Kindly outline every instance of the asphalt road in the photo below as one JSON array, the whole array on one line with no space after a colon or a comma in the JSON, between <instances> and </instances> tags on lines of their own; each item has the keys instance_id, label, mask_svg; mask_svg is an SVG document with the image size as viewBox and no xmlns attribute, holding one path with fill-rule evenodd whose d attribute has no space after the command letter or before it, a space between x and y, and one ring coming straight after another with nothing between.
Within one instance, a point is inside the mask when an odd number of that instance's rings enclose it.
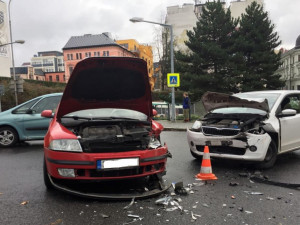
<instances>
[{"instance_id":1,"label":"asphalt road","mask_svg":"<svg viewBox=\"0 0 300 225\"><path fill-rule=\"evenodd\" d=\"M81 198L57 191L48 192L43 184L42 167L43 153L42 142L31 142L28 146L24 145L8 149L0 149L0 224L9 224L16 225L23 224L46 225L56 225L65 224L69 225L86 224L120 224L129 223L134 220L128 214L137 215L144 219L136 221L132 224L247 224L283 224L296 225L300 224L300 191L271 185L250 182L249 177L240 177L240 173L252 174L256 173L266 176L271 180L290 183L300 183L300 151L280 156L274 168L270 170L258 171L251 165L234 161L212 160L212 169L218 180L211 184L202 185L193 178L200 171L201 161L193 159L189 152L185 132L165 132L162 136L162 141L167 143L174 157L168 160L167 174L164 178L171 182L183 181L185 186L195 183L202 186L192 186L193 193L185 196L172 196L173 198L180 197L182 202L178 203L183 207L183 211L178 210L172 211L172 204L167 207L169 211L164 210L161 206L155 205L155 201L163 196L142 200L138 200L128 209L123 208L130 203L126 201L101 201ZM244 191L263 193L261 195L252 195ZM230 182L237 186L229 186ZM195 215L192 219L191 211Z\"/></svg>"}]
</instances>

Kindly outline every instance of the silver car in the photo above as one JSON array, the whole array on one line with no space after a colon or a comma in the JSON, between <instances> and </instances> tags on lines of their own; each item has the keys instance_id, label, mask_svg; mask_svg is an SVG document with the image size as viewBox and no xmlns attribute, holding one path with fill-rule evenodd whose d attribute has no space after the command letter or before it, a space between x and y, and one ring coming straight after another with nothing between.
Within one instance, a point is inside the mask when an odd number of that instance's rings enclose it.
<instances>
[{"instance_id":1,"label":"silver car","mask_svg":"<svg viewBox=\"0 0 300 225\"><path fill-rule=\"evenodd\" d=\"M277 91L264 91L240 93L232 95L212 92L207 92L202 96L202 100L204 107L208 113L202 119L198 120L193 124L192 128L187 130L187 138L191 153L196 158L202 158L204 147L206 144L209 148L211 157L245 160L257 162L260 168L269 168L273 166L276 160L278 154L280 154L300 149L300 91L275 90Z\"/></svg>"}]
</instances>

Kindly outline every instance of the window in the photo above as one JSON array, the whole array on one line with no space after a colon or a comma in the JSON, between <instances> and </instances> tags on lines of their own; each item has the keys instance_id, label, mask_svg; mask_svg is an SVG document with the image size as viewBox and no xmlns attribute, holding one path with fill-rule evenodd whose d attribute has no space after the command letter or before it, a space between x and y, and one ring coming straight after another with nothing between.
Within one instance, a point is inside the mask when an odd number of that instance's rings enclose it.
<instances>
[{"instance_id":1,"label":"window","mask_svg":"<svg viewBox=\"0 0 300 225\"><path fill-rule=\"evenodd\" d=\"M94 52L94 57L100 57L100 52Z\"/></svg>"},{"instance_id":2,"label":"window","mask_svg":"<svg viewBox=\"0 0 300 225\"><path fill-rule=\"evenodd\" d=\"M73 70L73 67L69 67L69 74L72 74Z\"/></svg>"},{"instance_id":3,"label":"window","mask_svg":"<svg viewBox=\"0 0 300 225\"><path fill-rule=\"evenodd\" d=\"M18 108L13 111L13 114L19 114L26 113L27 110L32 107L35 103L41 99L42 98L37 98L39 99L35 99L25 104Z\"/></svg>"},{"instance_id":4,"label":"window","mask_svg":"<svg viewBox=\"0 0 300 225\"><path fill-rule=\"evenodd\" d=\"M67 76L63 75L63 81L66 81L66 77Z\"/></svg>"},{"instance_id":5,"label":"window","mask_svg":"<svg viewBox=\"0 0 300 225\"><path fill-rule=\"evenodd\" d=\"M67 54L67 60L73 60L73 54Z\"/></svg>"},{"instance_id":6,"label":"window","mask_svg":"<svg viewBox=\"0 0 300 225\"><path fill-rule=\"evenodd\" d=\"M109 56L109 51L103 51L103 56Z\"/></svg>"},{"instance_id":7,"label":"window","mask_svg":"<svg viewBox=\"0 0 300 225\"><path fill-rule=\"evenodd\" d=\"M76 58L77 60L82 59L82 53L76 53Z\"/></svg>"},{"instance_id":8,"label":"window","mask_svg":"<svg viewBox=\"0 0 300 225\"><path fill-rule=\"evenodd\" d=\"M55 111L59 102L61 98L61 96L55 96L51 97L48 97L43 99L36 104L36 105L32 107L32 112L35 114L40 114L42 111L47 110L51 110Z\"/></svg>"},{"instance_id":9,"label":"window","mask_svg":"<svg viewBox=\"0 0 300 225\"><path fill-rule=\"evenodd\" d=\"M86 52L85 55L86 58L91 57L91 52Z\"/></svg>"},{"instance_id":10,"label":"window","mask_svg":"<svg viewBox=\"0 0 300 225\"><path fill-rule=\"evenodd\" d=\"M293 109L297 111L298 114L300 111L300 96L298 95L290 95L292 96L288 96L282 101L281 106L281 108L282 110L287 109Z\"/></svg>"},{"instance_id":11,"label":"window","mask_svg":"<svg viewBox=\"0 0 300 225\"><path fill-rule=\"evenodd\" d=\"M59 75L56 75L56 81L59 81Z\"/></svg>"},{"instance_id":12,"label":"window","mask_svg":"<svg viewBox=\"0 0 300 225\"><path fill-rule=\"evenodd\" d=\"M52 76L50 74L49 79L49 81L53 82L52 81Z\"/></svg>"}]
</instances>

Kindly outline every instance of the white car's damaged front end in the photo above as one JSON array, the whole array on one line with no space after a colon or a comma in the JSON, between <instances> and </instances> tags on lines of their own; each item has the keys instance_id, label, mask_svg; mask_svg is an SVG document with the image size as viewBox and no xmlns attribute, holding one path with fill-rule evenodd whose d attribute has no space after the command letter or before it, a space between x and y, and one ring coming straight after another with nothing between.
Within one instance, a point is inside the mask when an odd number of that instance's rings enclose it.
<instances>
[{"instance_id":1,"label":"white car's damaged front end","mask_svg":"<svg viewBox=\"0 0 300 225\"><path fill-rule=\"evenodd\" d=\"M208 121L196 121L193 127L187 131L187 137L189 146L192 153L201 157L203 153L205 145L209 146L210 154L213 157L248 160L253 161L262 161L264 160L269 146L272 139L269 134L264 131L261 126L244 130L239 124L238 120L230 119L219 119L217 120L211 119Z\"/></svg>"},{"instance_id":2,"label":"white car's damaged front end","mask_svg":"<svg viewBox=\"0 0 300 225\"><path fill-rule=\"evenodd\" d=\"M278 133L271 124L270 121L274 122L269 116L268 112L267 101L265 100L258 102L251 100L223 94L208 92L201 98L205 109L209 112L201 120L197 120L191 128L187 130L187 138L191 153L196 158L201 158L204 150L204 146L209 146L210 157L233 159L261 162L273 160L273 153L278 150L276 144L273 140L278 137ZM273 165L273 162L268 163Z\"/></svg>"}]
</instances>

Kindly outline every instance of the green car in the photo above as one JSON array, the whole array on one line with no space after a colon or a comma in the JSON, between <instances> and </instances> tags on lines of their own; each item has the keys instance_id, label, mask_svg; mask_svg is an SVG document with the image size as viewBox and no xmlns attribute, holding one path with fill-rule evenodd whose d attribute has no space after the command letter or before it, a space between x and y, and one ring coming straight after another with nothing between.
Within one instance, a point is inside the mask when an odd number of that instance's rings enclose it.
<instances>
[{"instance_id":1,"label":"green car","mask_svg":"<svg viewBox=\"0 0 300 225\"><path fill-rule=\"evenodd\" d=\"M43 140L46 133L48 129L50 118L41 117L41 112L44 110L51 110L55 111L59 103L63 93L55 93L53 94L49 94L37 97L24 103L5 111L0 113L0 147L10 147L21 141L38 140Z\"/></svg>"}]
</instances>

